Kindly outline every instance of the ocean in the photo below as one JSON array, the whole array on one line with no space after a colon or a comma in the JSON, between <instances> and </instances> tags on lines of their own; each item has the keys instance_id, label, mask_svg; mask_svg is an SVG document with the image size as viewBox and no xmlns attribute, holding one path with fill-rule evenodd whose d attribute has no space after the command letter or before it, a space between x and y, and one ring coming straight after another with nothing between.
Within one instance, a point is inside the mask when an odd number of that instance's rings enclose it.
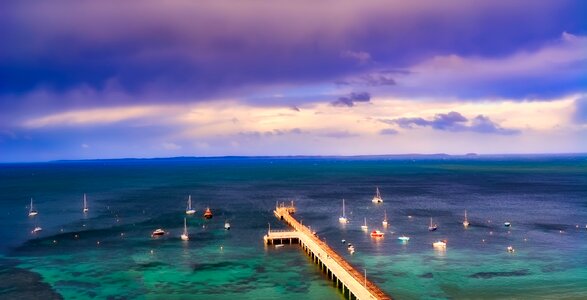
<instances>
[{"instance_id":1,"label":"ocean","mask_svg":"<svg viewBox=\"0 0 587 300\"><path fill-rule=\"evenodd\" d=\"M343 299L342 295L296 244L278 248L264 245L263 236L269 228L286 228L271 212L276 203L295 201L297 218L314 230L353 265L395 299L587 299L587 155L545 156L475 156L323 157L196 158L76 161L18 164L0 164L0 299ZM188 195L192 195L196 214L187 218L190 241L180 241ZM385 238L373 239L360 228L365 217L370 228L384 230ZM344 197L349 224L338 223ZM433 249L432 242L446 239L447 247L444 252ZM161 238L151 238L150 233L157 228L163 228L169 233ZM385 201L379 205L371 202L377 186ZM39 214L35 217L27 217L31 197ZM86 192L90 213L82 214L82 199ZM356 251L353 255L347 251L342 239L354 243ZM201 215L208 206L215 216L207 221ZM390 225L387 229L380 225L386 210ZM471 225L465 229L462 224L465 208ZM438 231L427 231L431 217L438 226ZM410 241L404 244L396 238L408 234ZM44 229L38 234L30 233L37 225ZM231 222L231 230L224 230L224 221ZM514 253L506 252L508 245L515 249Z\"/></svg>"}]
</instances>

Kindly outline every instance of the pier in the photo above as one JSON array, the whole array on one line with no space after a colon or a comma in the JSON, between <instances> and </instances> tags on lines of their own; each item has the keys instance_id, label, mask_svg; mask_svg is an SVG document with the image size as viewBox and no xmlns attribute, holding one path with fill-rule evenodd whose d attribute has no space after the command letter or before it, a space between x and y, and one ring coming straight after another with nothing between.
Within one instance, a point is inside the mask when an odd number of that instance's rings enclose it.
<instances>
[{"instance_id":1,"label":"pier","mask_svg":"<svg viewBox=\"0 0 587 300\"><path fill-rule=\"evenodd\" d=\"M378 287L373 283L367 279L366 273L360 272L350 265L346 260L323 241L319 239L311 229L297 221L293 216L295 209L292 202L291 206L277 205L274 211L275 216L290 226L294 230L284 231L272 231L270 228L268 232L264 237L265 244L298 244L327 277L335 283L337 288L349 299L392 299Z\"/></svg>"}]
</instances>

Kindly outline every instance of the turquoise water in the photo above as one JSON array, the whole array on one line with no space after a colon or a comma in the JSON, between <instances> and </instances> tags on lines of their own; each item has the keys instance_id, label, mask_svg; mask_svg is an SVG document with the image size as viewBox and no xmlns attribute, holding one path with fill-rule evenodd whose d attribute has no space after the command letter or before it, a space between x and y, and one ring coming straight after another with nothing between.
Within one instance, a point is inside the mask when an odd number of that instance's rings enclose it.
<instances>
[{"instance_id":1,"label":"turquoise water","mask_svg":"<svg viewBox=\"0 0 587 300\"><path fill-rule=\"evenodd\" d=\"M536 299L586 299L587 293L587 156L560 157L397 158L314 159L310 158L255 158L95 161L0 165L0 233L3 242L0 246L0 298L133 299L300 299L342 299L341 295L296 245L277 248L264 246L262 238L270 222L273 229L284 226L270 213L276 201L296 200L299 217L360 270L366 269L369 278L396 299L481 299L485 298ZM391 222L384 239L373 240L359 228L366 216L370 227L380 229L385 209ZM187 243L180 240L187 194L192 195L197 214L188 218L191 240ZM349 224L338 224L342 198L346 199ZM379 186L385 200L383 204L371 204L375 186ZM160 226L171 233L160 239L152 239L149 233ZM435 251L430 244L438 239L447 239L447 251ZM34 218L26 217L31 196L40 214ZM90 211L85 217L81 211L83 193L87 193ZM352 242L357 251L350 256L340 239ZM472 226L465 230L461 224L465 208ZM206 221L201 216L208 205L216 216ZM430 216L440 227L435 233L427 230ZM404 245L396 239L401 234L409 235L412 239ZM37 225L45 230L35 236L29 232ZM226 218L232 225L230 232L222 229ZM505 250L510 244L517 250L512 254ZM504 220L512 222L512 228L503 227Z\"/></svg>"}]
</instances>

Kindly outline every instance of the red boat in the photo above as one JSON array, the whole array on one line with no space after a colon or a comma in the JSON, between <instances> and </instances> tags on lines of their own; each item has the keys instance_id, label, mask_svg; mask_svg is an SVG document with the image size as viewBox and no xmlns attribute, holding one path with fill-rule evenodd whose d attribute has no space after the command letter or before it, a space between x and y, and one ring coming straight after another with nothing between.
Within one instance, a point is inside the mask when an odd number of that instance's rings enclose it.
<instances>
[{"instance_id":1,"label":"red boat","mask_svg":"<svg viewBox=\"0 0 587 300\"><path fill-rule=\"evenodd\" d=\"M210 219L214 216L213 215L211 211L210 208L207 208L204 214L204 218L209 219Z\"/></svg>"},{"instance_id":2,"label":"red boat","mask_svg":"<svg viewBox=\"0 0 587 300\"><path fill-rule=\"evenodd\" d=\"M378 230L375 230L371 232L371 237L382 237L384 236L384 232L382 232Z\"/></svg>"}]
</instances>

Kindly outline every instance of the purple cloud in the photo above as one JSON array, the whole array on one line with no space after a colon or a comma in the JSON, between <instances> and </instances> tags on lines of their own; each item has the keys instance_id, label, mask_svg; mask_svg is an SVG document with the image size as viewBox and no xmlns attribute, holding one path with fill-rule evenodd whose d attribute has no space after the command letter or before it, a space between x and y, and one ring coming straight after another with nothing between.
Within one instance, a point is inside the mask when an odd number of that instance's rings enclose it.
<instances>
[{"instance_id":1,"label":"purple cloud","mask_svg":"<svg viewBox=\"0 0 587 300\"><path fill-rule=\"evenodd\" d=\"M356 93L353 92L348 96L339 97L337 101L331 102L331 105L336 106L341 106L352 107L354 106L356 102L369 102L371 98L370 94L366 92L362 92Z\"/></svg>"},{"instance_id":2,"label":"purple cloud","mask_svg":"<svg viewBox=\"0 0 587 300\"><path fill-rule=\"evenodd\" d=\"M410 118L384 119L379 121L388 124L396 124L402 128L407 129L412 129L416 127L430 127L437 130L457 132L468 131L482 133L508 135L520 133L518 130L502 128L500 125L494 122L488 117L482 115L478 115L470 121L460 113L454 111L444 114L436 114L430 121L420 117L414 118Z\"/></svg>"},{"instance_id":3,"label":"purple cloud","mask_svg":"<svg viewBox=\"0 0 587 300\"><path fill-rule=\"evenodd\" d=\"M385 128L387 129L382 129L380 132L381 135L394 135L398 134L398 131L392 128Z\"/></svg>"}]
</instances>

